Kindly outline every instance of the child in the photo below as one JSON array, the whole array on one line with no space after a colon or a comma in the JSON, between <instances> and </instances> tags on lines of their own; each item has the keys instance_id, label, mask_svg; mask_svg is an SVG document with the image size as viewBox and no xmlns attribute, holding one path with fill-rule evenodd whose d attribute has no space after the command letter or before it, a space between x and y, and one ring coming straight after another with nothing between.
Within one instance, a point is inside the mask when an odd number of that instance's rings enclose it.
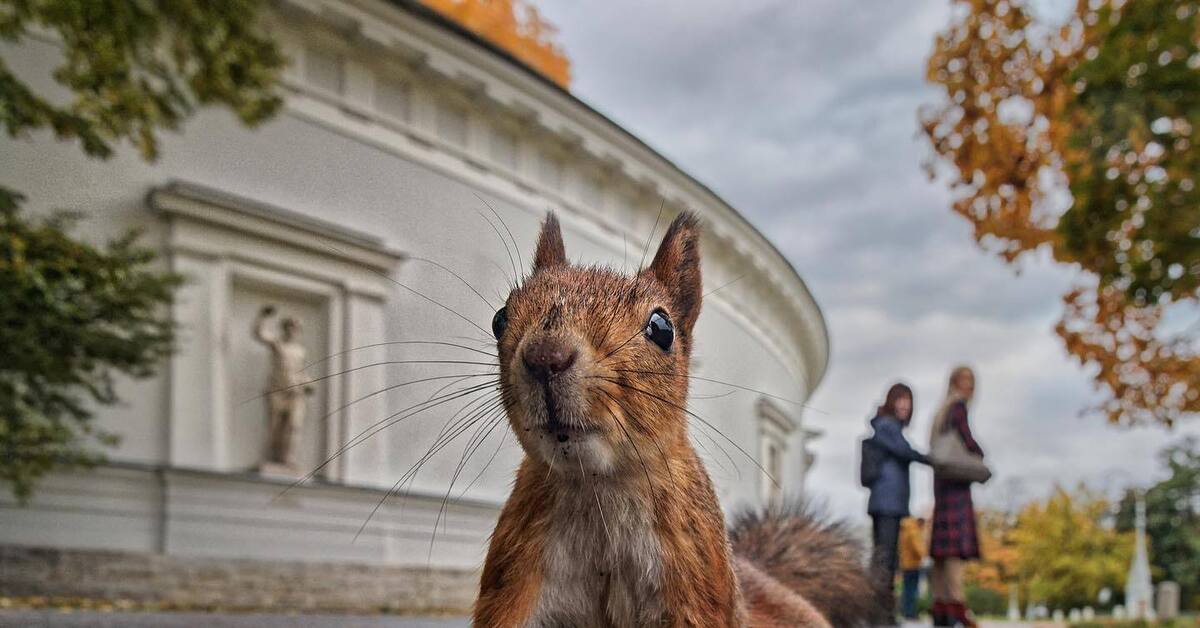
<instances>
[{"instance_id":1,"label":"child","mask_svg":"<svg viewBox=\"0 0 1200 628\"><path fill-rule=\"evenodd\" d=\"M908 517L902 521L900 540L900 565L902 575L901 613L907 619L915 619L917 615L917 600L920 581L921 567L925 557L925 519Z\"/></svg>"}]
</instances>

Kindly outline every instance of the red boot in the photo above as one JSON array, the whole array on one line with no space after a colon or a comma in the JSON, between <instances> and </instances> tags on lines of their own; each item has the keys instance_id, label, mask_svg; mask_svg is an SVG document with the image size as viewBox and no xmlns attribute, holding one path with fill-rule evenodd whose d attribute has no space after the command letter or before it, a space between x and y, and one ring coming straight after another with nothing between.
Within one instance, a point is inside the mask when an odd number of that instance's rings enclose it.
<instances>
[{"instance_id":1,"label":"red boot","mask_svg":"<svg viewBox=\"0 0 1200 628\"><path fill-rule=\"evenodd\" d=\"M978 628L978 624L974 620L972 615L964 602L953 602L946 605L948 614L950 618L950 625L960 625L966 628Z\"/></svg>"},{"instance_id":2,"label":"red boot","mask_svg":"<svg viewBox=\"0 0 1200 628\"><path fill-rule=\"evenodd\" d=\"M939 600L934 600L931 607L931 614L933 622L933 626L947 626L951 625L947 608L947 604Z\"/></svg>"}]
</instances>

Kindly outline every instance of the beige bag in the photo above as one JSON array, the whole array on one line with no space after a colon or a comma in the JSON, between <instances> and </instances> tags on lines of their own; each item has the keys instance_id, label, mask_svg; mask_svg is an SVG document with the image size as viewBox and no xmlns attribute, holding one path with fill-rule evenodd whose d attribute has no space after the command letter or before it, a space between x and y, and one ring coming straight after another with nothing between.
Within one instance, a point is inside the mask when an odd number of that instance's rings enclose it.
<instances>
[{"instance_id":1,"label":"beige bag","mask_svg":"<svg viewBox=\"0 0 1200 628\"><path fill-rule=\"evenodd\" d=\"M929 455L936 477L949 480L984 483L988 481L992 474L980 455L974 453L968 450L959 433L953 429L945 429L932 439Z\"/></svg>"}]
</instances>

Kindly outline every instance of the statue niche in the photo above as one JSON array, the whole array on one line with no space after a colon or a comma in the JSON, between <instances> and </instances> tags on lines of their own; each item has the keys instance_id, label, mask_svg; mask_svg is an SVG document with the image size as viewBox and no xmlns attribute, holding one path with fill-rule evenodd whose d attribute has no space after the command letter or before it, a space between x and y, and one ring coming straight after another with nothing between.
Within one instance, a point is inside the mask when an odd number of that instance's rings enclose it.
<instances>
[{"instance_id":1,"label":"statue niche","mask_svg":"<svg viewBox=\"0 0 1200 628\"><path fill-rule=\"evenodd\" d=\"M254 338L268 347L271 353L270 370L266 390L268 417L268 436L264 458L258 468L260 473L296 476L300 473L296 458L298 438L305 419L308 397L314 393L313 386L305 384L307 378L303 373L307 352L300 340L302 329L300 322L291 316L280 319L277 334L268 329L277 309L269 305L262 308L254 321L253 332Z\"/></svg>"}]
</instances>

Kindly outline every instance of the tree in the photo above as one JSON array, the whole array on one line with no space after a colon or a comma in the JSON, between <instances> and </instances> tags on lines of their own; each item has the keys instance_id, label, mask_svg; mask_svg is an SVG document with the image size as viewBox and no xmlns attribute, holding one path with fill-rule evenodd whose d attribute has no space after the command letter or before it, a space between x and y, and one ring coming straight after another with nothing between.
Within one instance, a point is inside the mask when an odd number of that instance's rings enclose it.
<instances>
[{"instance_id":1,"label":"tree","mask_svg":"<svg viewBox=\"0 0 1200 628\"><path fill-rule=\"evenodd\" d=\"M27 500L38 478L55 466L93 463L102 456L95 446L112 445L117 437L93 426L91 405L118 402L114 381L118 373L141 378L151 374L172 346L174 328L167 306L180 277L153 268L154 253L136 244L136 233L127 233L102 248L76 239L67 232L75 218L64 213L45 220L29 219L20 208L23 196L0 185L0 481L8 482L17 498ZM173 130L200 105L224 105L250 126L269 118L282 105L276 87L284 60L274 43L261 29L262 0L91 0L0 0L0 40L14 50L35 32L52 34L63 52L52 78L70 92L67 99L37 93L0 58L0 122L12 139L40 130L49 130L58 140L76 140L87 156L105 159L114 153L116 143L129 142L148 161L158 156L158 131Z\"/></svg>"},{"instance_id":2,"label":"tree","mask_svg":"<svg viewBox=\"0 0 1200 628\"><path fill-rule=\"evenodd\" d=\"M424 0L425 4L509 53L540 74L566 90L570 83L570 62L561 48L553 39L557 29L543 18L535 6L520 0ZM519 17L516 10L519 6L523 15Z\"/></svg>"},{"instance_id":3,"label":"tree","mask_svg":"<svg viewBox=\"0 0 1200 628\"><path fill-rule=\"evenodd\" d=\"M77 139L88 156L109 157L114 141L129 140L147 160L157 156L157 130L174 130L199 105L225 105L247 124L256 124L271 116L282 103L275 89L284 61L274 42L260 30L261 0L149 0L134 2L118 0L0 0L0 40L19 45L37 28L52 31L63 46L63 63L53 72L53 79L71 91L71 102L56 104L50 97L36 93L0 59L0 118L10 136L24 135L32 130L50 128L58 139Z\"/></svg>"},{"instance_id":4,"label":"tree","mask_svg":"<svg viewBox=\"0 0 1200 628\"><path fill-rule=\"evenodd\" d=\"M1060 608L1079 607L1094 603L1099 590L1105 587L1116 587L1123 582L1132 548L1132 535L1120 533L1108 524L1108 503L1081 487L1073 493L1057 488L1046 500L1030 502L1013 514L988 509L980 512L978 531L981 548L981 559L967 564L964 571L965 580L975 590L988 592L986 599L1002 601L1001 610L1006 607L1009 587L1016 584L1021 599L1041 601Z\"/></svg>"},{"instance_id":5,"label":"tree","mask_svg":"<svg viewBox=\"0 0 1200 628\"><path fill-rule=\"evenodd\" d=\"M1151 565L1157 578L1177 582L1180 586L1183 606L1194 610L1200 608L1200 441L1194 438L1187 438L1164 449L1158 456L1168 476L1145 491L1147 511L1147 533ZM1121 530L1133 530L1135 495L1132 489L1123 497L1117 517L1117 527Z\"/></svg>"},{"instance_id":6,"label":"tree","mask_svg":"<svg viewBox=\"0 0 1200 628\"><path fill-rule=\"evenodd\" d=\"M116 435L93 427L88 403L116 403L115 373L139 377L151 375L156 364L171 351L175 325L164 311L180 278L172 274L157 272L148 266L155 254L150 250L136 246L133 232L101 248L73 239L66 233L72 217L63 213L44 221L29 221L12 205L0 207L0 345L3 349L0 384L0 478L10 484L18 499L27 500L37 479L56 465L86 465L99 460L92 444L116 444Z\"/></svg>"},{"instance_id":7,"label":"tree","mask_svg":"<svg viewBox=\"0 0 1200 628\"><path fill-rule=\"evenodd\" d=\"M1041 600L1057 608L1076 608L1094 604L1100 590L1106 587L1118 590L1123 585L1133 549L1132 533L1118 531L1108 524L1109 503L1081 488L1073 494L1059 488L1046 500L1029 504L1021 512L1009 537L1017 555L1016 567L1023 599Z\"/></svg>"},{"instance_id":8,"label":"tree","mask_svg":"<svg viewBox=\"0 0 1200 628\"><path fill-rule=\"evenodd\" d=\"M920 112L922 127L933 149L929 172L948 171L956 212L971 222L977 243L1011 263L1042 247L1058 261L1081 269L1080 283L1064 297L1064 315L1056 329L1070 355L1095 370L1096 384L1106 393L1101 409L1110 421L1128 424L1155 422L1168 424L1200 410L1200 361L1193 326L1170 325L1163 319L1168 310L1194 314L1200 298L1200 190L1195 179L1200 157L1195 147L1200 138L1200 7L1187 0L1078 0L1067 21L1055 26L1036 14L1035 3L1018 0L956 0L951 25L938 36L928 64L927 79L944 90L944 101Z\"/></svg>"},{"instance_id":9,"label":"tree","mask_svg":"<svg viewBox=\"0 0 1200 628\"><path fill-rule=\"evenodd\" d=\"M1006 604L1009 586L1019 581L1019 553L1011 537L1016 521L1006 513L994 510L981 510L978 515L978 532L981 556L980 560L966 563L964 570L965 581L977 587L988 590L1001 596Z\"/></svg>"}]
</instances>

